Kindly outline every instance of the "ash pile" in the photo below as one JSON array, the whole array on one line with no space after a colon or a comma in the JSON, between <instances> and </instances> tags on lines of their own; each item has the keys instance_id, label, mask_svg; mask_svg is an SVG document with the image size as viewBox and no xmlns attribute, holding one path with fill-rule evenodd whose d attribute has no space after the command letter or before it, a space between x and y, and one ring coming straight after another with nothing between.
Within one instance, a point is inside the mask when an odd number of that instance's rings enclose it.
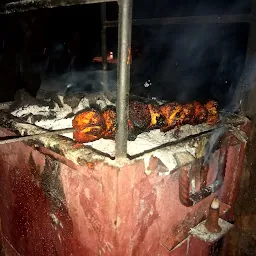
<instances>
[{"instance_id":1,"label":"ash pile","mask_svg":"<svg viewBox=\"0 0 256 256\"><path fill-rule=\"evenodd\" d=\"M102 109L110 105L114 106L115 104L111 101L102 93L93 94L93 93L83 96L86 94L81 94L66 96L59 95L54 93L48 94L45 99L38 99L31 96L25 91L21 89L16 95L14 101L9 108L10 113L24 121L37 126L48 130L52 130L63 129L72 127L72 121L75 115L87 108L96 107L94 108Z\"/></svg>"}]
</instances>

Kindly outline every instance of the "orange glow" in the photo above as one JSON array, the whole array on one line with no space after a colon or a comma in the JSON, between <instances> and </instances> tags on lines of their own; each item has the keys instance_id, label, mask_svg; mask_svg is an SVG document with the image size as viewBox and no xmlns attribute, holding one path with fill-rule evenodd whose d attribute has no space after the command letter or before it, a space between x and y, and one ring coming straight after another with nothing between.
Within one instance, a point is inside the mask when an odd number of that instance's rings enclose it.
<instances>
[{"instance_id":1,"label":"orange glow","mask_svg":"<svg viewBox=\"0 0 256 256\"><path fill-rule=\"evenodd\" d=\"M151 116L151 120L149 128L151 129L158 128L160 124L159 119L163 116L158 106L152 104L148 104L148 106L150 113Z\"/></svg>"}]
</instances>

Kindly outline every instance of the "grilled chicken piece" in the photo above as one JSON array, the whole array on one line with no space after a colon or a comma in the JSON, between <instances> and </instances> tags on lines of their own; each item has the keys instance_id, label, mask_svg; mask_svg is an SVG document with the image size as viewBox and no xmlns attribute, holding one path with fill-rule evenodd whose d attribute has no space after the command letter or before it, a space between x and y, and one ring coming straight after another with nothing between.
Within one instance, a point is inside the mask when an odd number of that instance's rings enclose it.
<instances>
[{"instance_id":1,"label":"grilled chicken piece","mask_svg":"<svg viewBox=\"0 0 256 256\"><path fill-rule=\"evenodd\" d=\"M210 125L215 124L218 120L217 102L213 101L210 101L204 105L200 104L199 102L195 102L187 104L169 103L159 106L156 104L147 104L137 101L131 101L129 110L128 129L129 132L128 136L129 140L134 140L139 133L147 130L159 128L164 132L174 128L178 131L181 126L185 124L189 124L194 125L206 122ZM108 108L101 112L94 110L89 110L79 114L73 119L73 126L76 130L74 133L74 138L77 142L84 143L89 142L103 138L114 139L116 131L116 112L114 108Z\"/></svg>"},{"instance_id":2,"label":"grilled chicken piece","mask_svg":"<svg viewBox=\"0 0 256 256\"><path fill-rule=\"evenodd\" d=\"M160 110L163 115L164 115L165 119L165 123L161 129L163 131L167 131L174 128L175 127L180 125L180 118L182 110L182 105L180 105L176 103L168 103L161 106L160 105Z\"/></svg>"},{"instance_id":3,"label":"grilled chicken piece","mask_svg":"<svg viewBox=\"0 0 256 256\"><path fill-rule=\"evenodd\" d=\"M180 119L183 121L180 121L184 124L189 124L194 122L194 107L193 103L189 103L184 105L183 104L182 111Z\"/></svg>"},{"instance_id":4,"label":"grilled chicken piece","mask_svg":"<svg viewBox=\"0 0 256 256\"><path fill-rule=\"evenodd\" d=\"M194 102L194 113L193 118L194 116L193 122L189 123L192 124L202 123L205 122L207 119L207 109L205 109L205 107L198 102Z\"/></svg>"},{"instance_id":5,"label":"grilled chicken piece","mask_svg":"<svg viewBox=\"0 0 256 256\"><path fill-rule=\"evenodd\" d=\"M217 106L218 108L217 102L213 101L210 101L205 104L205 108L207 109L208 113L207 118L207 122L209 125L213 125L213 124L217 123L218 119L218 113Z\"/></svg>"},{"instance_id":6,"label":"grilled chicken piece","mask_svg":"<svg viewBox=\"0 0 256 256\"><path fill-rule=\"evenodd\" d=\"M131 101L129 107L129 118L132 123L133 123L135 129L140 130L144 130L150 125L151 119L150 112L148 106L148 105L138 101Z\"/></svg>"},{"instance_id":7,"label":"grilled chicken piece","mask_svg":"<svg viewBox=\"0 0 256 256\"><path fill-rule=\"evenodd\" d=\"M150 124L148 128L149 129L155 129L159 128L163 126L165 122L165 118L160 109L158 105L154 104L148 104L148 108L150 112L150 115L151 119Z\"/></svg>"},{"instance_id":8,"label":"grilled chicken piece","mask_svg":"<svg viewBox=\"0 0 256 256\"><path fill-rule=\"evenodd\" d=\"M89 110L83 112L79 114L74 118L72 122L72 126L77 130L73 132L73 136L76 141L80 143L85 143L94 141L99 139L102 137L103 133L106 129L104 119L101 113L95 110Z\"/></svg>"},{"instance_id":9,"label":"grilled chicken piece","mask_svg":"<svg viewBox=\"0 0 256 256\"><path fill-rule=\"evenodd\" d=\"M115 138L116 128L116 112L114 108L108 108L103 111L102 115L105 122L105 125L106 127L103 133L103 137L107 139L113 139Z\"/></svg>"}]
</instances>

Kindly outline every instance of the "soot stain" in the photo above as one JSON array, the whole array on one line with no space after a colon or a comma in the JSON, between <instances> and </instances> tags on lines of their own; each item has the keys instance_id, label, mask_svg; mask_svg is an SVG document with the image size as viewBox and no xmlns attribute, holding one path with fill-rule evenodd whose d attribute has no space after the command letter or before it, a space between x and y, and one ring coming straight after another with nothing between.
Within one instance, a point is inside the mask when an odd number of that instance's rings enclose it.
<instances>
[{"instance_id":1,"label":"soot stain","mask_svg":"<svg viewBox=\"0 0 256 256\"><path fill-rule=\"evenodd\" d=\"M45 161L45 165L43 173L41 175L41 183L43 190L45 194L52 204L53 209L59 208L63 208L66 204L65 196L64 192L60 178L60 162L51 159L50 157L46 156Z\"/></svg>"}]
</instances>

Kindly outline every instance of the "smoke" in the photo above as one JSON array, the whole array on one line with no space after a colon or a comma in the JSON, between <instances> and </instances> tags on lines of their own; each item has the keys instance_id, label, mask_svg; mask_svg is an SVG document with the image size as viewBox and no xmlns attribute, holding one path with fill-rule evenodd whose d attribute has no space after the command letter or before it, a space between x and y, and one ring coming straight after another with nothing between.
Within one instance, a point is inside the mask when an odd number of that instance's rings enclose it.
<instances>
[{"instance_id":1,"label":"smoke","mask_svg":"<svg viewBox=\"0 0 256 256\"><path fill-rule=\"evenodd\" d=\"M248 74L249 70L244 70L249 28L248 24L189 24L187 25L151 26L143 26L143 33L141 28L133 28L133 34L143 34L145 37L144 41L138 36L144 46L143 52L144 60L136 63L138 67L136 75L144 82L150 78L151 84L151 95L171 101L187 102L195 100L204 101L211 99L217 100L221 109L226 111L235 112L240 108L241 84L252 84L253 81L248 81ZM137 19L142 12L142 18L170 16L185 16L216 15L249 13L249 1L240 0L232 1L197 1L198 5L193 1L187 1L187 5L182 1L165 1L163 6L157 8L157 2L155 3L154 10L147 13L145 9L136 11ZM205 148L205 152L204 163L208 163L211 155L217 148L222 137L226 131L225 127L213 131L209 139Z\"/></svg>"},{"instance_id":2,"label":"smoke","mask_svg":"<svg viewBox=\"0 0 256 256\"><path fill-rule=\"evenodd\" d=\"M116 90L116 70L105 71L90 68L80 71L68 72L62 75L46 78L42 82L41 87L41 91L48 91L56 93L63 96L79 94L84 93L92 93L103 92L108 95L109 94L115 94Z\"/></svg>"},{"instance_id":3,"label":"smoke","mask_svg":"<svg viewBox=\"0 0 256 256\"><path fill-rule=\"evenodd\" d=\"M189 24L185 25L153 26L133 27L133 41L139 42L143 49L143 58L134 58L132 66L131 93L142 92L146 81L151 81L149 96L172 101L186 102L194 100L205 101L209 99L214 99L218 101L221 108L233 112L239 108L239 104L233 95L239 95L238 86L244 65L248 32L248 24ZM145 1L138 1L134 3L134 18L147 18L163 16L184 16L221 14L235 14L248 13L248 5L249 1L245 0L228 1L228 3L221 1L187 1L187 5L182 1L160 1L152 0L146 3L147 8L145 8ZM96 92L101 90L114 92L116 88L116 71L104 72L90 68L82 71L68 72L63 75L53 78L44 78L43 85L47 82L58 84L62 92L71 93L81 91L91 91ZM109 87L105 87L104 77L107 73ZM56 53L64 49L56 49Z\"/></svg>"},{"instance_id":4,"label":"smoke","mask_svg":"<svg viewBox=\"0 0 256 256\"><path fill-rule=\"evenodd\" d=\"M222 127L221 128L215 129L210 136L205 146L204 152L205 150L204 160L204 164L208 164L212 153L218 148L220 142L222 137L225 133L226 132L226 128Z\"/></svg>"},{"instance_id":5,"label":"smoke","mask_svg":"<svg viewBox=\"0 0 256 256\"><path fill-rule=\"evenodd\" d=\"M135 76L136 84L140 83L142 84L149 79L152 81L151 96L155 96L169 100L176 100L180 102L187 102L193 100L199 100L203 101L213 98L219 102L221 108L232 110L231 103L237 87L244 65L248 32L248 24L191 24L189 25L151 26L144 26L144 58L143 63L134 61L134 65L138 66ZM233 4L218 6L218 1L203 1L199 4L186 9L183 2L176 8L169 8L166 0L164 6L157 8L153 14L157 16L169 9L173 9L172 16L190 15L227 14L242 13L247 11L248 1L232 1ZM134 27L135 33L140 34L141 28ZM148 16L144 8L143 13L144 17ZM136 78L140 77L141 82L136 80ZM185 12L189 9L190 13Z\"/></svg>"}]
</instances>

